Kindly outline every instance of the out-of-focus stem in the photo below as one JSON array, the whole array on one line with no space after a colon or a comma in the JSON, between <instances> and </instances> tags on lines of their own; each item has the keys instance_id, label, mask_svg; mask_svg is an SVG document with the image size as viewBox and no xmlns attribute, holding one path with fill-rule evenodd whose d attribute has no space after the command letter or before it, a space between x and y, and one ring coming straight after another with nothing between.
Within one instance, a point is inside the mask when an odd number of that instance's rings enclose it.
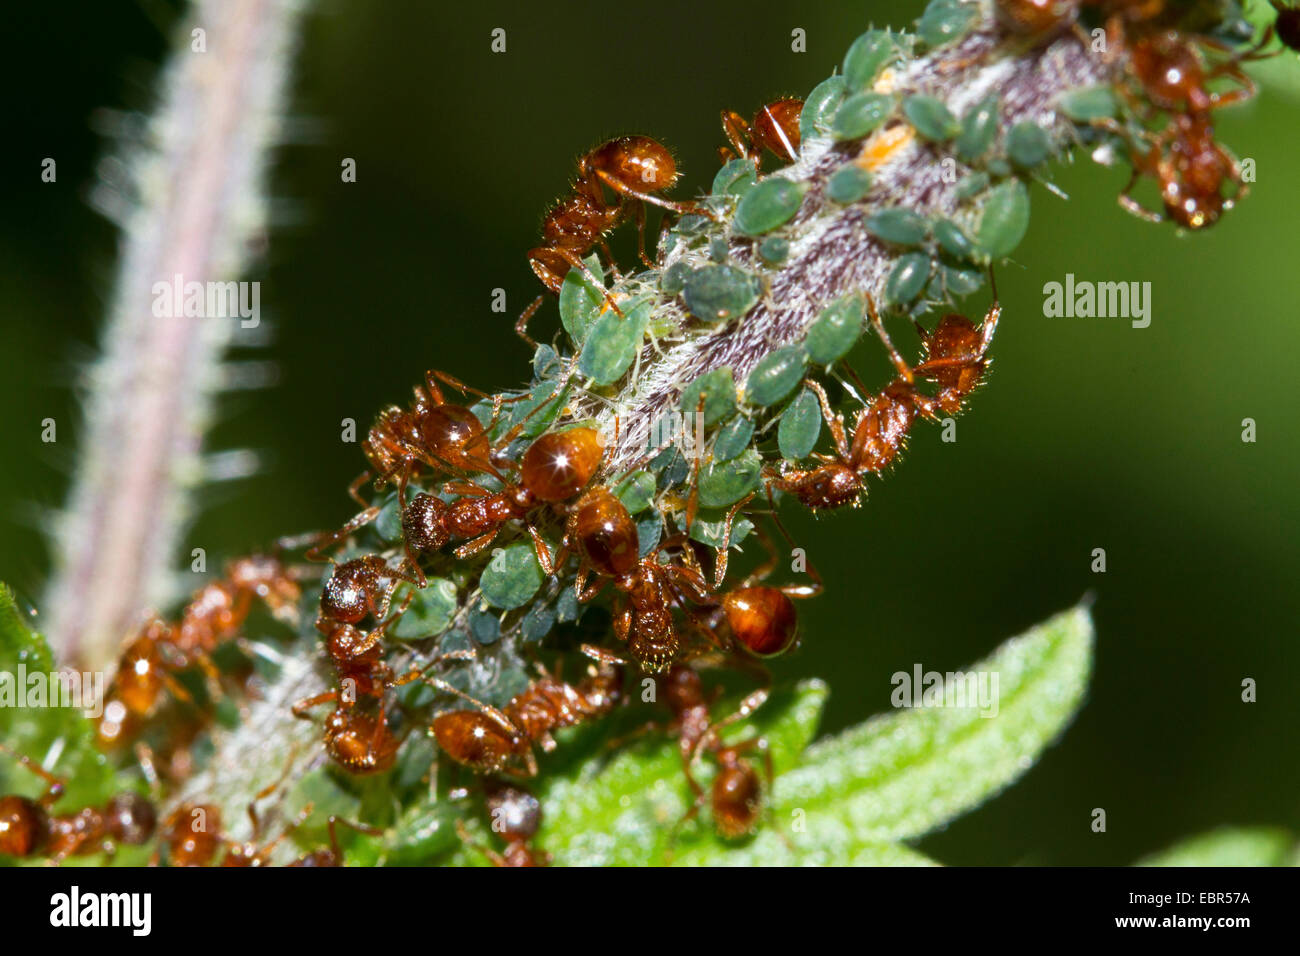
<instances>
[{"instance_id":1,"label":"out-of-focus stem","mask_svg":"<svg viewBox=\"0 0 1300 956\"><path fill-rule=\"evenodd\" d=\"M48 634L61 661L102 670L145 610L169 599L179 537L190 516L189 492L203 478L199 453L226 347L241 329L240 318L157 317L154 284L176 280L205 283L237 279L246 267L251 240L264 226L266 160L278 137L301 0L197 0L184 20L179 44L164 72L159 108L151 121L146 149L132 160L131 196L124 212L120 267L103 340L103 355L90 370L85 402L85 422L68 507L58 526L53 576L45 602Z\"/></svg>"}]
</instances>

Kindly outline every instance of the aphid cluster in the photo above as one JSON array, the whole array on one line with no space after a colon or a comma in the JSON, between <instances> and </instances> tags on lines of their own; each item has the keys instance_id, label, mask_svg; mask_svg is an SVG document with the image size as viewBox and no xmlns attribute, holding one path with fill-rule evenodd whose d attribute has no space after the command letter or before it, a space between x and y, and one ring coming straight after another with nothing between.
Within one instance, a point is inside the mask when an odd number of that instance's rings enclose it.
<instances>
[{"instance_id":1,"label":"aphid cluster","mask_svg":"<svg viewBox=\"0 0 1300 956\"><path fill-rule=\"evenodd\" d=\"M530 388L492 396L431 370L408 405L384 408L362 444L368 468L347 490L362 509L338 529L279 545L326 566L318 591L280 557L244 559L194 596L174 625L154 619L128 642L99 732L106 743L134 737L166 693L185 700L184 675L218 687L230 677L211 656L237 639L255 602L282 616L311 601L329 687L292 705L293 715L319 721L323 752L345 776L391 772L410 736L431 738L443 763L431 773L476 779L504 846L479 848L497 865L537 865L549 860L534 844L541 804L519 784L540 774L563 732L635 705L634 683L653 680L680 751L692 819L704 805L721 836L739 838L759 827L773 767L763 738L729 739L725 729L756 712L769 695L767 661L795 649L800 639L796 601L821 593L817 572L775 547L785 498L817 513L855 506L898 460L918 419L934 422L959 414L986 376L1001 311L995 295L980 323L946 309L937 323L923 318L933 307L973 293L1025 235L1029 182L1065 143L1059 129L1006 121L996 89L955 113L936 91L900 81L919 52L951 50L955 69L1004 49L1092 42L1091 28L1104 29L1115 82L1062 96L1058 108L1077 140L1117 143L1160 188L1166 216L1189 229L1212 224L1242 188L1236 161L1213 139L1213 111L1254 93L1240 65L1259 54L1226 22L1184 22L1185 9L1163 0L995 0L991 41L969 47L980 4L933 0L911 36L873 29L852 44L839 71L802 99L776 98L746 116L723 111L721 161L709 195L689 202L665 198L680 176L670 150L645 135L619 136L581 155L570 189L544 217L541 242L524 256L546 291L556 296L567 342L537 345ZM711 367L673 385L666 432L617 408L616 398L636 387L642 364L692 336L720 339L743 329L816 216L839 216L890 261L879 287L820 300L798 333L747 365ZM230 840L215 805L182 803L156 823L152 803L135 796L70 818L52 815L57 781L29 763L51 786L39 800L5 796L0 804L0 852L61 858L112 843L157 843L167 863L266 865L296 822L268 841L252 806L250 840ZM928 211L891 205L876 186L883 169L912 149L959 172L953 203ZM892 370L882 388L864 385L854 353L865 338L879 340ZM623 275L606 238L623 223L635 222L642 273ZM704 675L726 669L756 685L722 716ZM884 324L890 315L912 323L916 346L895 345ZM1277 37L1295 49L1294 9L1277 1ZM762 545L767 557L738 574L735 552L746 541ZM299 865L335 865L341 858L331 818L331 847L308 854ZM647 248L647 205L663 209L659 243ZM545 299L539 296L521 315L516 331L532 345L526 326ZM630 435L650 436L629 455ZM1129 184L1120 200L1138 212Z\"/></svg>"}]
</instances>

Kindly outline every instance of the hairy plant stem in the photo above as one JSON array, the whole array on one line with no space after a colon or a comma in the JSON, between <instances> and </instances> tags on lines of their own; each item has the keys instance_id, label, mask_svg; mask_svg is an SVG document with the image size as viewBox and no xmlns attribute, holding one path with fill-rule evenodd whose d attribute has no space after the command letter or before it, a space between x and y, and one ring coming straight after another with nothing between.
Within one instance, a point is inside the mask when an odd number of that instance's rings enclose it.
<instances>
[{"instance_id":1,"label":"hairy plant stem","mask_svg":"<svg viewBox=\"0 0 1300 956\"><path fill-rule=\"evenodd\" d=\"M52 577L45 602L48 635L61 661L91 670L106 670L144 611L173 599L177 544L191 514L188 492L205 476L199 450L221 376L220 359L241 328L239 318L156 317L154 283L237 280L247 267L253 241L264 227L266 160L279 135L285 90L303 0L197 0L185 17L178 46L164 72L160 105L147 130L151 145L131 159L132 181L123 208L121 261L100 357L87 375L85 426L67 507L58 524Z\"/></svg>"}]
</instances>

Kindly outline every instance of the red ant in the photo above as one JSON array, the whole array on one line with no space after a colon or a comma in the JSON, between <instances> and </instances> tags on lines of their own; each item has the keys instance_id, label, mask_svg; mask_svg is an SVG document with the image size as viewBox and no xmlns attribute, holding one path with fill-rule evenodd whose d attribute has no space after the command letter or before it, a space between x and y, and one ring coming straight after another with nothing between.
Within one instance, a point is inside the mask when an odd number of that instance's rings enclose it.
<instances>
[{"instance_id":1,"label":"red ant","mask_svg":"<svg viewBox=\"0 0 1300 956\"><path fill-rule=\"evenodd\" d=\"M452 539L471 539L454 550L456 557L467 558L488 547L508 520L524 520L544 573L551 574L554 568L550 552L535 526L526 519L538 503L560 503L574 496L588 484L602 462L604 445L599 432L595 428L577 427L563 431L546 433L532 443L521 458L518 481L495 493L471 482L449 482L445 489L465 496L448 504L433 495L417 494L401 517L407 545L418 554L436 551Z\"/></svg>"},{"instance_id":2,"label":"red ant","mask_svg":"<svg viewBox=\"0 0 1300 956\"><path fill-rule=\"evenodd\" d=\"M470 409L447 402L438 382L449 385L464 394L469 393L485 398L490 397L437 369L425 373L425 384L414 388L415 399L409 410L393 405L381 412L361 446L375 473L376 488L396 479L401 503L405 505L405 488L415 468L420 464L435 470L495 473L487 429ZM359 487L371 476L368 470L349 486L349 494L364 507L368 503L359 497Z\"/></svg>"},{"instance_id":3,"label":"red ant","mask_svg":"<svg viewBox=\"0 0 1300 956\"><path fill-rule=\"evenodd\" d=\"M531 841L539 828L541 820L541 805L535 796L519 787L498 784L489 790L486 801L493 831L501 835L506 844L504 854L474 842L461 822L457 821L457 831L463 842L480 851L495 867L536 867L549 865L551 858L550 854L532 847Z\"/></svg>"},{"instance_id":4,"label":"red ant","mask_svg":"<svg viewBox=\"0 0 1300 956\"><path fill-rule=\"evenodd\" d=\"M501 709L483 703L438 678L425 678L430 685L469 701L477 709L448 711L435 717L431 727L432 733L442 751L454 761L481 773L509 772L514 775L536 776L538 771L534 745L549 753L556 745L551 733L557 729L578 724L607 713L621 698L622 674L616 667L602 665L577 684L568 684L546 672ZM523 771L511 768L512 761L521 761Z\"/></svg>"},{"instance_id":5,"label":"red ant","mask_svg":"<svg viewBox=\"0 0 1300 956\"><path fill-rule=\"evenodd\" d=\"M192 696L174 678L172 673L199 664L215 688L218 675L209 655L221 644L237 636L251 610L254 598L261 600L272 612L281 617L293 614L302 592L295 578L277 557L250 556L237 559L227 566L225 577L207 584L195 592L181 614L179 623L173 627L155 616L150 618L135 637L129 640L121 656L97 728L97 737L105 747L121 741L129 733L129 726L151 715L164 688L181 700L192 703Z\"/></svg>"},{"instance_id":6,"label":"red ant","mask_svg":"<svg viewBox=\"0 0 1300 956\"><path fill-rule=\"evenodd\" d=\"M645 253L645 203L650 203L680 215L702 211L694 204L669 201L657 195L674 187L679 176L675 161L667 148L652 138L637 135L614 138L598 146L580 158L578 179L573 183L572 192L549 210L543 222L544 245L531 249L527 254L532 270L551 293L558 295L569 269L576 268L598 288L603 285L581 258L598 244L612 265L614 258L603 238L633 213L638 229L638 252L645 266L653 266ZM515 327L518 335L531 345L537 345L526 333L526 325L544 301L541 295L523 312ZM615 312L622 313L607 292L606 299ZM616 196L610 204L604 190L607 186Z\"/></svg>"},{"instance_id":7,"label":"red ant","mask_svg":"<svg viewBox=\"0 0 1300 956\"><path fill-rule=\"evenodd\" d=\"M1146 209L1130 195L1141 174L1150 175L1158 182L1165 214L1183 228L1198 229L1212 224L1247 192L1237 161L1227 150L1215 141L1207 113L1176 114L1167 129L1145 153L1133 152L1133 174L1119 197L1120 205L1131 213L1152 222L1162 222L1162 216ZM1222 190L1225 182L1234 184L1236 191L1231 197L1223 197ZM1170 143L1167 154L1162 147Z\"/></svg>"},{"instance_id":8,"label":"red ant","mask_svg":"<svg viewBox=\"0 0 1300 956\"><path fill-rule=\"evenodd\" d=\"M0 752L6 753L47 783L46 791L36 799L11 794L0 796L0 855L28 858L40 854L48 857L51 863L56 864L71 856L84 856L99 852L112 856L118 845L144 845L152 838L156 824L156 814L152 803L140 794L127 792L116 795L102 808L89 807L70 814L56 814L51 810L66 788L64 782L25 756L0 745Z\"/></svg>"},{"instance_id":9,"label":"red ant","mask_svg":"<svg viewBox=\"0 0 1300 956\"><path fill-rule=\"evenodd\" d=\"M788 164L796 160L800 144L800 118L803 102L796 98L783 98L762 106L749 123L736 111L725 110L721 113L723 130L731 148L719 148L719 157L723 163L737 157L752 160L757 168L766 148Z\"/></svg>"},{"instance_id":10,"label":"red ant","mask_svg":"<svg viewBox=\"0 0 1300 956\"><path fill-rule=\"evenodd\" d=\"M640 558L636 525L624 505L605 487L599 486L587 492L570 513L566 526L565 549L576 552L581 560L575 585L579 601L591 601L609 580L621 594L614 616L614 632L620 641L627 644L632 658L644 672L653 673L666 669L676 657L682 643L672 616L672 609L685 596L701 604L713 601L708 582L696 566L658 562L660 552L687 543L684 534L660 542L648 556ZM627 663L609 652L600 652L609 663ZM593 571L598 579L588 586L587 578ZM688 527L694 508L688 507Z\"/></svg>"},{"instance_id":11,"label":"red ant","mask_svg":"<svg viewBox=\"0 0 1300 956\"><path fill-rule=\"evenodd\" d=\"M731 715L713 723L710 716L711 699L705 695L699 674L689 666L679 665L672 668L661 681L666 704L672 711L685 776L695 798L692 806L677 825L681 826L697 815L707 795L695 778L691 767L701 753L708 750L719 764L708 798L711 806L714 826L723 838L737 838L753 832L761 813L763 788L757 773L744 755L757 749L763 756L769 789L774 775L770 755L765 741L759 736L733 745L722 744L720 732L725 727L754 713L767 699L768 689L762 688L748 695Z\"/></svg>"},{"instance_id":12,"label":"red ant","mask_svg":"<svg viewBox=\"0 0 1300 956\"><path fill-rule=\"evenodd\" d=\"M909 366L891 343L871 298L867 299L872 323L885 345L899 376L860 410L854 424L852 443L848 441L842 415L832 413L825 391L815 380L806 382L817 396L836 447L836 457L819 456L825 463L813 469L799 469L767 473L768 485L795 495L804 505L815 510L856 505L864 489L864 476L881 473L897 458L917 413L934 420L941 413L956 414L982 379L990 363L985 357L1000 317L1000 305L995 302L978 327L962 315L946 314L932 334L916 323L925 348L926 360L914 368ZM938 393L930 398L915 388L915 378L929 378L938 384Z\"/></svg>"}]
</instances>

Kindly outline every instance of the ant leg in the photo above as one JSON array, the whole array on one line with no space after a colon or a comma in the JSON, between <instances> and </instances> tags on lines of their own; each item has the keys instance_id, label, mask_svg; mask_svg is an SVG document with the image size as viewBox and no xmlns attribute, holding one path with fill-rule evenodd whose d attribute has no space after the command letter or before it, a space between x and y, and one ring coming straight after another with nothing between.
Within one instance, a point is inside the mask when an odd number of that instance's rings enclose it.
<instances>
[{"instance_id":1,"label":"ant leg","mask_svg":"<svg viewBox=\"0 0 1300 956\"><path fill-rule=\"evenodd\" d=\"M583 644L580 648L581 653L598 663L622 666L630 666L633 662L615 653L591 644Z\"/></svg>"},{"instance_id":2,"label":"ant leg","mask_svg":"<svg viewBox=\"0 0 1300 956\"><path fill-rule=\"evenodd\" d=\"M605 289L603 282L577 254L567 249L556 250L557 254L567 262L571 268L576 268L597 288L601 290L607 304L621 319L626 317L613 298L609 291Z\"/></svg>"},{"instance_id":3,"label":"ant leg","mask_svg":"<svg viewBox=\"0 0 1300 956\"><path fill-rule=\"evenodd\" d=\"M671 201L650 193L638 191L617 180L603 170L596 170L596 176L616 193L628 199L651 203L663 209L672 211L680 215L699 215L716 220L715 214L694 203L684 203Z\"/></svg>"},{"instance_id":4,"label":"ant leg","mask_svg":"<svg viewBox=\"0 0 1300 956\"><path fill-rule=\"evenodd\" d=\"M823 418L830 429L837 453L841 460L847 461L849 456L849 446L844 426L843 416L832 411L827 394L820 383L812 379L806 379L804 384L817 396Z\"/></svg>"},{"instance_id":5,"label":"ant leg","mask_svg":"<svg viewBox=\"0 0 1300 956\"><path fill-rule=\"evenodd\" d=\"M654 268L654 263L646 256L645 245L645 231L646 221L644 205L638 203L636 207L635 221L637 226L638 248L638 254L641 261L647 268Z\"/></svg>"},{"instance_id":6,"label":"ant leg","mask_svg":"<svg viewBox=\"0 0 1300 956\"><path fill-rule=\"evenodd\" d=\"M456 548L453 553L459 558L468 558L480 552L489 546L496 537L500 529L498 527Z\"/></svg>"},{"instance_id":7,"label":"ant leg","mask_svg":"<svg viewBox=\"0 0 1300 956\"><path fill-rule=\"evenodd\" d=\"M370 470L365 470L348 486L348 493L350 497L364 508L369 507L370 503L361 497L360 490L371 477Z\"/></svg>"},{"instance_id":8,"label":"ant leg","mask_svg":"<svg viewBox=\"0 0 1300 956\"><path fill-rule=\"evenodd\" d=\"M710 725L697 742L693 750L692 760L697 759L702 751L707 747L711 749L720 743L718 735L725 728L752 715L768 698L770 690L767 686L756 690L744 698L733 713Z\"/></svg>"},{"instance_id":9,"label":"ant leg","mask_svg":"<svg viewBox=\"0 0 1300 956\"><path fill-rule=\"evenodd\" d=\"M291 710L294 717L302 719L311 719L307 711L324 703L337 703L341 700L338 690L333 690L315 696L301 699L292 705Z\"/></svg>"},{"instance_id":10,"label":"ant leg","mask_svg":"<svg viewBox=\"0 0 1300 956\"><path fill-rule=\"evenodd\" d=\"M872 298L868 296L867 301L870 320L873 328L884 345L899 376L905 383L911 385L914 381L914 371L911 367L903 358L893 343L886 330Z\"/></svg>"},{"instance_id":11,"label":"ant leg","mask_svg":"<svg viewBox=\"0 0 1300 956\"><path fill-rule=\"evenodd\" d=\"M371 506L356 515L335 532L331 532L318 539L317 543L304 552L304 557L310 561L329 560L322 555L323 550L347 538L355 531L374 521L378 516L381 510L378 506Z\"/></svg>"},{"instance_id":12,"label":"ant leg","mask_svg":"<svg viewBox=\"0 0 1300 956\"><path fill-rule=\"evenodd\" d=\"M526 529L533 543L538 561L544 574L549 577L553 575L556 567L548 546L537 529L533 524L527 523Z\"/></svg>"},{"instance_id":13,"label":"ant leg","mask_svg":"<svg viewBox=\"0 0 1300 956\"><path fill-rule=\"evenodd\" d=\"M493 866L506 869L509 865L505 858L489 847L475 842L466 829L462 820L457 820L455 826L457 835L466 846L479 852L490 861Z\"/></svg>"},{"instance_id":14,"label":"ant leg","mask_svg":"<svg viewBox=\"0 0 1300 956\"><path fill-rule=\"evenodd\" d=\"M534 349L538 348L538 343L526 333L527 324L540 308L544 300L544 296L540 295L524 310L515 325L515 333Z\"/></svg>"},{"instance_id":15,"label":"ant leg","mask_svg":"<svg viewBox=\"0 0 1300 956\"><path fill-rule=\"evenodd\" d=\"M715 565L714 586L715 590L721 588L725 578L729 560L729 553L731 546L731 539L734 520L739 512L753 497L751 493L739 501L729 510L725 519L721 546L716 549L717 557ZM773 567L775 564L775 552L773 552Z\"/></svg>"}]
</instances>

